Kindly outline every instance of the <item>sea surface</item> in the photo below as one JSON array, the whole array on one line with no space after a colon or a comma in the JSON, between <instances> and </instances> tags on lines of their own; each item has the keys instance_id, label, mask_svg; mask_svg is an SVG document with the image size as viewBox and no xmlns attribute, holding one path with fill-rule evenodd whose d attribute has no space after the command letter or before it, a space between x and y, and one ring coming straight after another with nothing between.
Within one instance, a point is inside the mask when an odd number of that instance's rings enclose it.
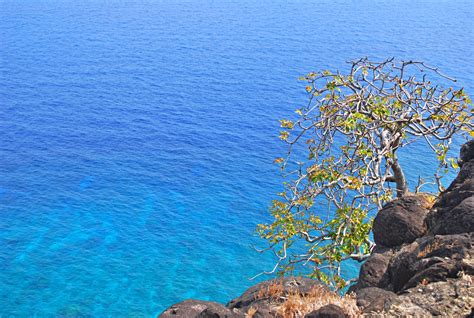
<instances>
[{"instance_id":1,"label":"sea surface","mask_svg":"<svg viewBox=\"0 0 474 318\"><path fill-rule=\"evenodd\" d=\"M153 317L171 304L187 297L226 302L254 283L247 278L273 267L273 257L256 253L250 245L264 243L253 235L256 224L268 221L267 207L281 188L282 178L272 161L287 149L278 139L279 119L287 117L308 100L298 76L321 69L347 69L345 61L365 56L380 60L389 57L424 60L456 78L473 96L473 4L471 0L384 1L182 0L131 1L124 0L0 0L0 317ZM434 162L425 148L416 146L408 149L403 159L410 176L432 171ZM345 275L355 276L358 270L356 265L345 267Z\"/></svg>"}]
</instances>

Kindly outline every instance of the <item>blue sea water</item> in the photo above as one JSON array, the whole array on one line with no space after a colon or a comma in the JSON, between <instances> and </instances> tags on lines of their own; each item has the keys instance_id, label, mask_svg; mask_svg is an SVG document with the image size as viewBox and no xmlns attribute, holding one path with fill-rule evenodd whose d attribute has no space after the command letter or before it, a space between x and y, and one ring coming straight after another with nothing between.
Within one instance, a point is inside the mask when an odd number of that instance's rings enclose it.
<instances>
[{"instance_id":1,"label":"blue sea water","mask_svg":"<svg viewBox=\"0 0 474 318\"><path fill-rule=\"evenodd\" d=\"M0 317L55 316L88 317L151 317L177 301L188 297L225 302L253 284L248 278L273 265L272 257L256 254L249 245L261 243L253 234L255 225L268 219L266 210L283 182L272 161L286 150L278 140L278 121L306 102L303 84L296 79L312 70L346 68L345 61L363 56L379 59L390 57L425 60L459 79L457 84L473 95L473 6L471 0L382 1L184 0L129 1L125 0L0 0ZM411 147L404 158L411 176L434 168L423 147ZM357 275L357 266L348 266L345 274Z\"/></svg>"}]
</instances>

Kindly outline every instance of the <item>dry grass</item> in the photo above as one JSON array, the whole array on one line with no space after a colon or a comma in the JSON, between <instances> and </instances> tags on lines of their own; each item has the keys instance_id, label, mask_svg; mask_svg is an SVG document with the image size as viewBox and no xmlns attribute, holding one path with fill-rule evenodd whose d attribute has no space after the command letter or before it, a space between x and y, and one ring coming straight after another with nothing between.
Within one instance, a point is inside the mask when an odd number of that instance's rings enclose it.
<instances>
[{"instance_id":1,"label":"dry grass","mask_svg":"<svg viewBox=\"0 0 474 318\"><path fill-rule=\"evenodd\" d=\"M441 247L441 245L442 245L440 241L436 239L429 244L428 244L421 250L420 251L417 256L419 258L423 258L425 257L437 249Z\"/></svg>"},{"instance_id":2,"label":"dry grass","mask_svg":"<svg viewBox=\"0 0 474 318\"><path fill-rule=\"evenodd\" d=\"M431 209L435 203L437 199L437 197L431 194L427 193L420 193L416 195L421 199L421 201L422 207L426 209Z\"/></svg>"},{"instance_id":3,"label":"dry grass","mask_svg":"<svg viewBox=\"0 0 474 318\"><path fill-rule=\"evenodd\" d=\"M307 294L302 294L296 289L287 292L281 282L273 282L268 285L260 289L255 295L255 299L267 299L275 311L284 318L297 318L301 317L328 304L333 304L342 308L349 317L359 317L360 313L356 304L355 297L351 296L344 296L342 297L338 294L333 292L322 286L316 286ZM247 312L246 317L252 317L258 309L251 307Z\"/></svg>"},{"instance_id":4,"label":"dry grass","mask_svg":"<svg viewBox=\"0 0 474 318\"><path fill-rule=\"evenodd\" d=\"M281 297L282 297L284 293L284 289L283 284L282 282L271 282L266 288L262 288L256 293L255 298L256 299L264 299L269 298L267 299L277 300Z\"/></svg>"},{"instance_id":5,"label":"dry grass","mask_svg":"<svg viewBox=\"0 0 474 318\"><path fill-rule=\"evenodd\" d=\"M257 309L253 307L251 307L247 310L246 317L247 318L252 318L254 316L257 311Z\"/></svg>"},{"instance_id":6,"label":"dry grass","mask_svg":"<svg viewBox=\"0 0 474 318\"><path fill-rule=\"evenodd\" d=\"M360 314L359 310L356 304L355 297L346 295L342 297L339 295L322 287L317 286L312 289L310 293L303 295L296 292L288 294L283 302L276 307L276 311L284 318L296 318L303 317L305 315L326 305L333 304L342 308L349 317L358 317Z\"/></svg>"}]
</instances>

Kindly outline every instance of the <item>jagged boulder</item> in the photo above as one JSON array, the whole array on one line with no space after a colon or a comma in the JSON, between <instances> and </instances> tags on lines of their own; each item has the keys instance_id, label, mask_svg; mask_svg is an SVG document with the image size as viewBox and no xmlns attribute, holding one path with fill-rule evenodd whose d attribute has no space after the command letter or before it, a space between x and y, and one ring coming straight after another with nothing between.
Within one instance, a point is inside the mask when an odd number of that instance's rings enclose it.
<instances>
[{"instance_id":1,"label":"jagged boulder","mask_svg":"<svg viewBox=\"0 0 474 318\"><path fill-rule=\"evenodd\" d=\"M448 278L455 278L462 271L470 274L474 274L474 270L472 258L474 252L472 245L473 234L461 234L424 237L402 248L398 254L394 256L389 266L389 270L392 278L393 291L399 292L415 286L421 283L430 283L445 280Z\"/></svg>"},{"instance_id":2,"label":"jagged boulder","mask_svg":"<svg viewBox=\"0 0 474 318\"><path fill-rule=\"evenodd\" d=\"M438 201L435 205L434 208L450 209L458 204L466 198L474 195L474 191L472 182L474 178L474 159L463 164L457 176L450 185L441 195Z\"/></svg>"},{"instance_id":3,"label":"jagged boulder","mask_svg":"<svg viewBox=\"0 0 474 318\"><path fill-rule=\"evenodd\" d=\"M161 314L160 313L159 318L243 318L246 316L237 310L232 310L225 307L224 305L217 303L205 301L189 299L173 305L167 309Z\"/></svg>"},{"instance_id":4,"label":"jagged boulder","mask_svg":"<svg viewBox=\"0 0 474 318\"><path fill-rule=\"evenodd\" d=\"M373 232L375 243L388 247L392 247L412 242L426 233L426 227L424 220L429 211L431 203L428 197L424 195L414 195L396 199L385 205L379 212L374 220L373 227Z\"/></svg>"},{"instance_id":5,"label":"jagged boulder","mask_svg":"<svg viewBox=\"0 0 474 318\"><path fill-rule=\"evenodd\" d=\"M472 139L461 146L460 153L460 161L461 165L466 162L474 159L474 139Z\"/></svg>"},{"instance_id":6,"label":"jagged boulder","mask_svg":"<svg viewBox=\"0 0 474 318\"><path fill-rule=\"evenodd\" d=\"M472 196L466 198L457 205L451 209L441 209L434 213L437 213L430 218L431 229L430 227L430 232L434 234L456 234L461 233L474 232L474 197Z\"/></svg>"},{"instance_id":7,"label":"jagged boulder","mask_svg":"<svg viewBox=\"0 0 474 318\"><path fill-rule=\"evenodd\" d=\"M457 177L440 197L427 217L426 222L429 232L433 234L454 234L472 232L474 231L474 158L468 161L464 161ZM464 155L464 159L470 158L473 146L471 145L469 152Z\"/></svg>"}]
</instances>

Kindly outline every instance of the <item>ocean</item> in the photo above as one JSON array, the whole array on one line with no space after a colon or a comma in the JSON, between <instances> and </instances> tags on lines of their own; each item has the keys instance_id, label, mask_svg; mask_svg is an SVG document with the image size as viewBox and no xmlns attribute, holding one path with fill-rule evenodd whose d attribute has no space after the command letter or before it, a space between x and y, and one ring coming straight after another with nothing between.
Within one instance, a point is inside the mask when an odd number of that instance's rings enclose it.
<instances>
[{"instance_id":1,"label":"ocean","mask_svg":"<svg viewBox=\"0 0 474 318\"><path fill-rule=\"evenodd\" d=\"M248 278L273 267L273 257L256 253L251 246L265 243L253 235L256 224L268 221L268 206L282 188L283 180L273 160L286 152L286 146L278 140L279 121L307 102L304 83L297 79L310 71L347 69L346 61L365 56L375 59L395 58L424 60L458 79L458 85L474 96L473 65L474 11L471 0L380 1L184 0L129 1L125 0L0 0L0 317L152 317L179 300L190 298L227 302L255 283ZM418 173L433 171L433 157L423 146L409 147L403 158L412 182ZM359 268L354 263L345 268L345 275L356 276Z\"/></svg>"}]
</instances>

